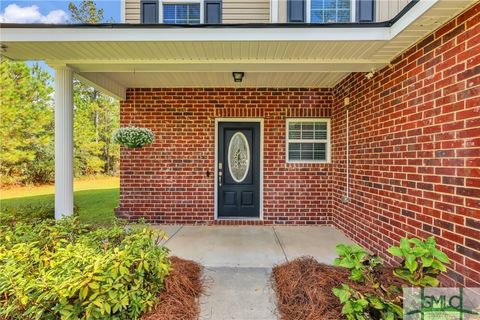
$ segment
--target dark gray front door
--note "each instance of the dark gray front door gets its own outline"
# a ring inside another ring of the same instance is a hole
[[[217,165],[218,177],[218,218],[235,217],[242,217],[255,218],[259,217],[260,209],[260,124],[256,122],[220,122],[218,129],[218,161]]]

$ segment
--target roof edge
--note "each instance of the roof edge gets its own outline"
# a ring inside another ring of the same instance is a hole
[[[311,28],[315,29],[348,28],[375,28],[390,27],[401,18],[421,0],[412,0],[396,16],[389,20],[381,22],[374,22],[360,23],[356,22],[342,23],[253,23],[231,24],[138,24],[116,23],[84,24],[44,24],[36,23],[32,24],[22,23],[0,23],[0,29],[3,28],[9,29],[13,28],[38,29],[61,28],[72,29],[158,29],[190,29],[215,28],[219,29],[238,28],[250,29],[257,28],[273,29],[278,28]]]

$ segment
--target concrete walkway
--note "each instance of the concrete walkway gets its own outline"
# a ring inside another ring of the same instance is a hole
[[[353,243],[334,227],[323,227],[235,226],[166,226],[157,226],[168,234],[170,238],[163,244],[171,250],[173,255],[197,261],[205,267],[205,275],[207,283],[207,292],[201,299],[201,320],[224,320],[229,319],[248,320],[253,319],[264,320],[277,319],[275,308],[275,299],[270,282],[271,269],[274,265],[286,262],[301,256],[314,256],[318,261],[331,264],[336,256],[335,246],[340,243]]]

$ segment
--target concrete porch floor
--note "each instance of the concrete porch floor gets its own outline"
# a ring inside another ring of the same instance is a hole
[[[166,232],[169,237],[163,244],[171,250],[171,254],[201,263],[205,268],[204,273],[207,284],[207,292],[201,299],[201,314],[200,319],[212,319],[216,320],[231,319],[251,320],[276,319],[275,297],[270,284],[270,275],[273,266],[289,261],[301,256],[312,256],[320,262],[331,264],[336,257],[335,246],[340,243],[353,243],[343,233],[333,227],[325,226],[285,226],[184,226],[162,225],[155,227]]]

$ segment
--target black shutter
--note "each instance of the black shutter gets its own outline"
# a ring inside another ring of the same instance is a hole
[[[295,23],[302,23],[306,22],[306,7],[305,0],[288,0],[287,10],[288,18],[288,22]]]
[[[357,11],[358,12],[357,17],[357,22],[372,22],[375,20],[374,17],[375,13],[374,8],[374,0],[358,0],[358,4]]]
[[[142,0],[141,3],[141,23],[146,24],[153,24],[158,23],[158,12],[159,14],[158,2],[155,0]]]
[[[204,23],[209,24],[221,24],[222,22],[222,4],[221,0],[206,0],[204,4],[205,6],[205,16]]]

